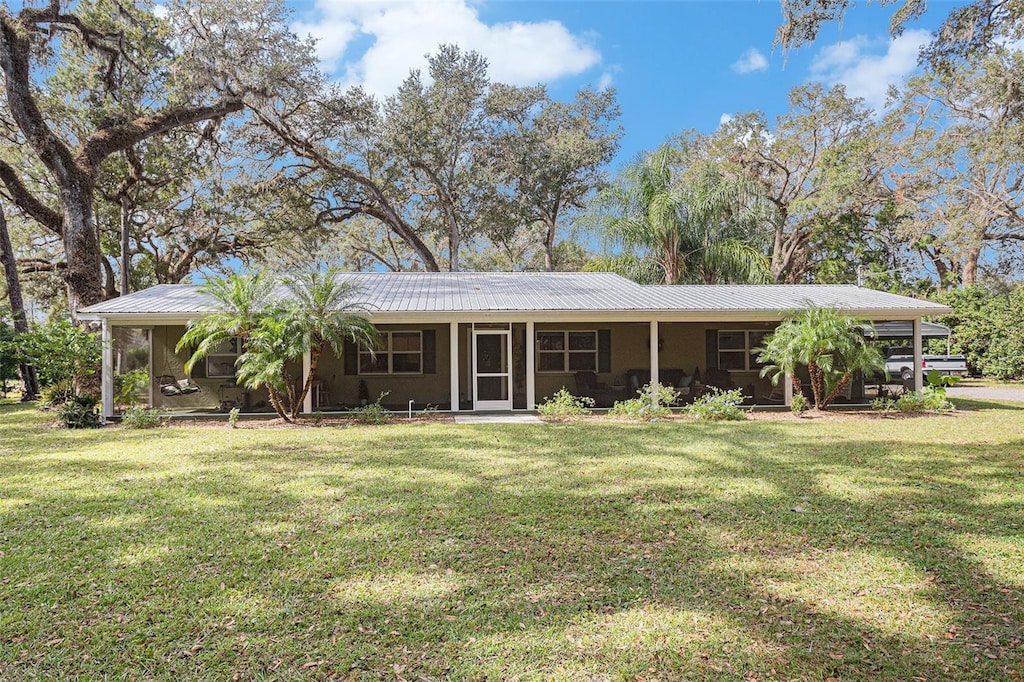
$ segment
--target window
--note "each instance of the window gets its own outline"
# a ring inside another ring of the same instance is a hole
[[[374,355],[366,350],[359,350],[359,374],[421,374],[423,369],[422,332],[418,331],[381,332],[381,341]]]
[[[765,363],[757,363],[753,349],[763,346],[764,337],[770,332],[755,330],[719,330],[718,335],[718,365],[720,369],[740,371],[755,370],[763,367]]]
[[[561,372],[598,371],[598,335],[596,331],[539,331],[536,338],[537,350],[537,368],[539,372]]]
[[[222,342],[206,356],[206,377],[211,378],[234,378],[236,374],[236,362],[240,352],[240,343],[238,337],[233,337]]]

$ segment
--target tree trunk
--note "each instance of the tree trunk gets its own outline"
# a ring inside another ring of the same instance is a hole
[[[310,368],[304,380],[301,391],[295,403],[292,407],[292,419],[298,419],[300,415],[304,401],[311,388],[322,352],[324,347],[323,343],[318,344],[313,344],[310,350]]]
[[[77,322],[79,309],[103,301],[101,252],[95,229],[93,206],[93,181],[78,170],[69,170],[67,180],[61,183],[60,193],[64,210],[64,246],[67,264],[64,276],[67,287],[69,309],[73,320]]]
[[[808,369],[815,407],[817,409],[824,409],[825,405],[823,401],[823,372],[815,361],[811,360],[808,364]]]
[[[130,226],[131,224],[131,210],[130,202],[127,196],[122,196],[120,200],[121,253],[120,271],[120,295],[125,296],[130,292],[129,275],[131,256],[129,249]]]
[[[965,254],[961,277],[961,282],[964,287],[968,287],[974,285],[977,281],[978,265],[980,260],[981,250],[981,246],[969,248]]]
[[[4,211],[3,205],[0,203],[0,259],[4,268],[6,284],[12,312],[14,329],[17,334],[28,332],[28,326],[17,268]],[[30,364],[22,362],[19,366],[19,372],[22,378],[24,389],[22,396],[22,402],[38,399],[39,387],[34,367]]]
[[[554,255],[555,240],[557,232],[557,221],[553,220],[546,221],[544,242],[543,243],[545,259],[545,271],[552,272],[555,270]]]

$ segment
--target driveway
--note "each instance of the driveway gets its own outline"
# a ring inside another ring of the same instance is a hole
[[[1007,401],[1018,402],[1024,402],[1024,388],[998,388],[976,387],[951,387],[947,389],[947,395],[952,398]]]

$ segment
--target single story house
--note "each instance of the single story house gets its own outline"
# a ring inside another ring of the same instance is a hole
[[[742,387],[753,402],[789,403],[791,388],[787,380],[775,388],[760,376],[754,349],[788,312],[810,306],[832,307],[873,322],[902,322],[911,333],[915,355],[922,355],[922,317],[949,312],[945,305],[848,285],[641,285],[611,273],[415,273],[353,273],[341,275],[355,286],[356,298],[384,336],[375,354],[351,347],[337,357],[329,352],[320,359],[315,389],[306,400],[305,412],[345,410],[387,392],[384,403],[396,408],[498,411],[529,410],[563,386],[576,395],[591,395],[599,406],[634,395],[637,388],[652,380],[673,384],[691,398],[707,386]],[[101,322],[103,337],[103,409],[106,417],[115,415],[115,386],[127,372],[148,376],[148,382],[136,382],[141,400],[159,408],[215,411],[237,406],[245,410],[267,409],[266,396],[234,385],[238,343],[228,342],[185,377],[185,356],[174,351],[188,323],[211,311],[216,303],[195,285],[161,285],[81,309],[80,317]],[[919,359],[916,386],[922,385]],[[848,399],[864,398],[860,389]]]

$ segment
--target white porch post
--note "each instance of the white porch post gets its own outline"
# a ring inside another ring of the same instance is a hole
[[[924,382],[923,367],[923,350],[922,331],[921,316],[913,318],[913,346],[914,368],[914,387],[916,391],[922,391]]]
[[[793,391],[792,374],[789,372],[785,372],[782,378],[784,382],[784,406],[791,406],[793,397]]]
[[[651,384],[660,383],[659,368],[659,353],[658,344],[659,322],[655,320],[650,322],[650,364]]]
[[[105,420],[114,415],[114,388],[112,331],[108,321],[104,318],[101,324],[101,392],[102,416]]]
[[[449,351],[450,361],[450,393],[451,411],[455,412],[459,411],[459,342],[458,333],[459,331],[457,322],[451,322],[449,335],[450,347]]]
[[[308,349],[303,353],[302,364],[302,369],[301,382],[304,385],[311,369],[311,354]],[[311,385],[310,389],[306,394],[303,401],[302,411],[307,414],[313,413],[313,389]]]
[[[533,321],[526,321],[526,397],[527,409],[531,410],[535,409],[536,403],[535,349],[535,330]]]

